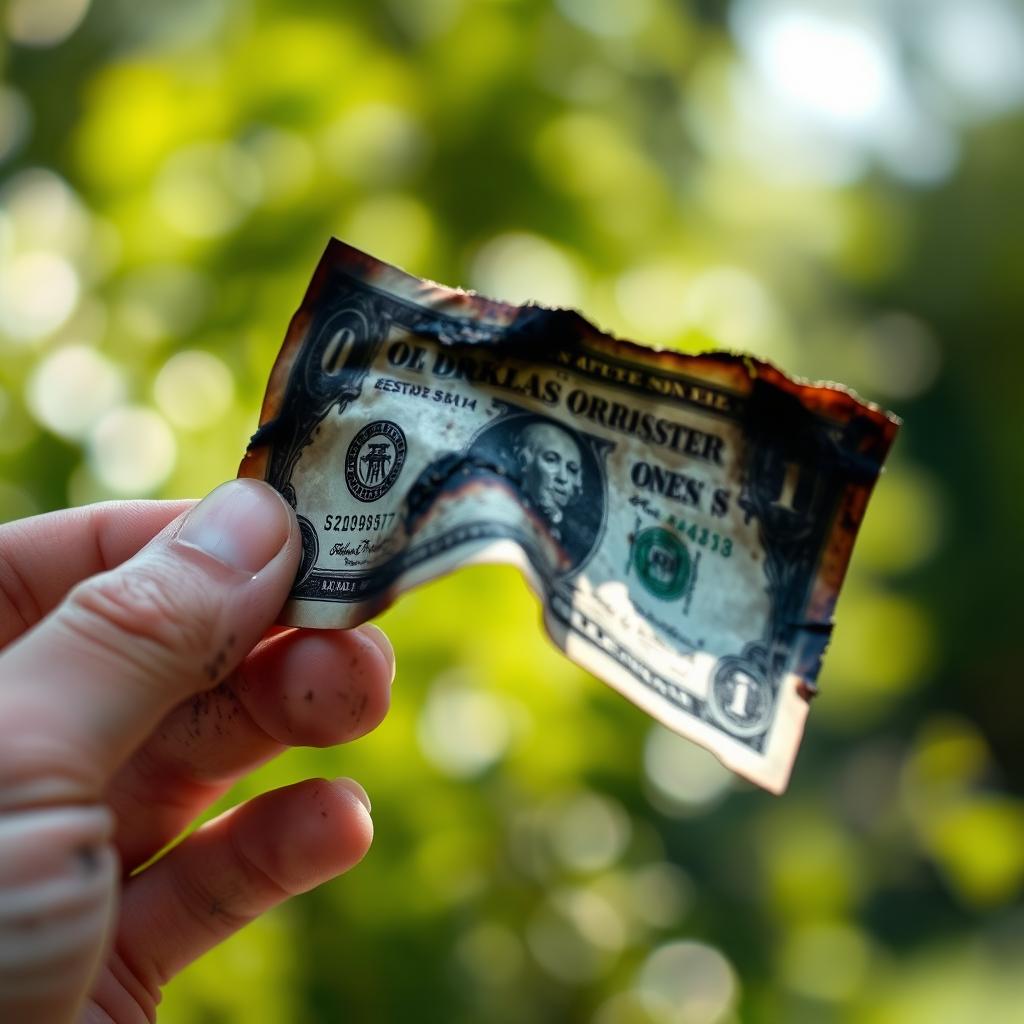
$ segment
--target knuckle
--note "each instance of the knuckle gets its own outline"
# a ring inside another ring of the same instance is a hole
[[[101,574],[81,583],[69,594],[64,611],[66,624],[84,634],[90,643],[109,649],[121,657],[137,657],[152,669],[154,657],[163,660],[180,656],[181,652],[207,651],[212,643],[217,619],[210,601],[201,587],[176,579],[172,585],[148,568],[137,566],[128,571]]]
[[[175,896],[192,928],[208,935],[211,944],[219,943],[228,935],[250,923],[257,915],[245,890],[247,879],[238,873],[230,883],[213,883],[201,872],[190,866],[175,865],[170,877]],[[161,987],[172,977],[174,971],[160,961],[153,963],[148,976],[149,986]]]
[[[114,990],[114,1005],[122,1011],[125,1020],[130,1019],[156,1024],[157,1018],[157,1008],[162,998],[159,983],[151,971],[147,971],[141,958],[119,938],[112,949],[107,963],[108,975],[100,982],[102,987],[108,983]],[[97,993],[103,992],[101,987]]]
[[[301,892],[304,887],[298,882],[293,883],[286,868],[280,864],[272,864],[265,866],[257,862],[245,841],[239,834],[236,822],[232,822],[228,830],[227,839],[239,877],[243,878],[250,898],[257,895],[259,902],[279,903]]]

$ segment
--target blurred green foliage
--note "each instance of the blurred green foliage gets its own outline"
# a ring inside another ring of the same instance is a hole
[[[291,752],[239,787],[231,800],[311,774],[354,774],[371,790],[378,838],[367,861],[349,876],[259,921],[171,984],[161,1014],[166,1022],[382,1021],[635,1024],[1011,1022],[1024,1020],[1024,728],[1019,586],[1023,574],[1020,382],[1024,377],[1023,28],[1019,7],[997,0],[894,0],[889,5],[637,0],[308,0],[7,0],[0,54],[0,513],[5,519],[116,495],[199,495],[236,471],[284,328],[331,233],[419,274],[511,299],[578,305],[605,327],[652,344],[750,350],[802,375],[841,380],[903,415],[907,423],[869,513],[837,616],[838,625],[791,788],[780,800],[752,790],[559,657],[542,637],[535,603],[513,571],[474,568],[408,596],[382,618],[400,653],[393,712],[378,732],[344,750]]]

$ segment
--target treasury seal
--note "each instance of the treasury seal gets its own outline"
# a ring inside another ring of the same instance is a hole
[[[349,445],[345,460],[345,479],[350,493],[359,501],[367,503],[375,501],[389,491],[397,480],[405,460],[407,449],[406,438],[402,430],[396,423],[386,420],[377,420],[369,423],[359,430]]]
[[[653,527],[642,531],[635,539],[632,560],[641,582],[652,595],[663,600],[673,600],[685,592],[691,577],[691,558],[685,545],[672,532],[660,527]]]

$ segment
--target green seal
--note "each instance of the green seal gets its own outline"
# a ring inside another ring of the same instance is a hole
[[[655,597],[665,600],[673,600],[684,593],[689,583],[692,569],[691,557],[686,547],[675,534],[661,527],[653,527],[642,531],[636,536],[633,547],[632,562],[643,585]]]

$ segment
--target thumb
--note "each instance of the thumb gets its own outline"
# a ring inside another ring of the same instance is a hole
[[[114,570],[85,580],[73,589],[59,607],[0,656],[0,810],[61,803],[85,803],[97,800],[110,776],[175,704],[199,691],[215,686],[241,661],[275,619],[287,597],[299,561],[300,541],[294,513],[274,489],[253,479],[226,482],[149,543],[138,555]]]

